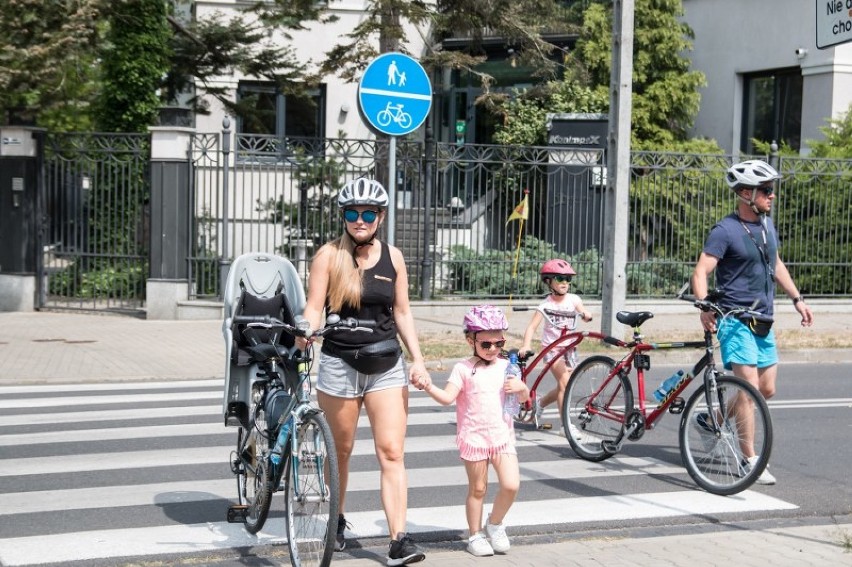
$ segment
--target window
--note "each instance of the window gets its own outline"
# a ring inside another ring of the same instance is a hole
[[[270,153],[291,153],[294,146],[304,147],[307,151],[320,145],[317,141],[324,137],[325,123],[325,87],[309,90],[305,97],[281,94],[272,83],[242,83],[238,86],[238,102],[250,110],[238,122],[237,128],[240,141],[240,150],[268,155]]]
[[[775,141],[780,144],[784,143],[793,149],[799,151],[801,143],[801,124],[803,79],[799,68],[745,76],[744,91],[743,131],[740,150],[748,154],[754,153],[754,139],[767,142]]]

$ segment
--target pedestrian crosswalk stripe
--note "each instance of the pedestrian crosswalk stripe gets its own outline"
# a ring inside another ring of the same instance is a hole
[[[224,387],[224,379],[218,379],[181,380],[167,381],[115,382],[76,384],[49,384],[6,386],[0,386],[0,396],[4,396],[20,394],[41,394],[46,392],[51,394],[85,392],[112,391],[145,390],[188,388],[208,388],[221,392]]]
[[[697,491],[680,491],[555,499],[518,501],[514,503],[505,521],[510,533],[512,525],[531,526],[625,520],[645,518],[716,514],[762,510],[790,510],[797,506],[758,492],[746,491],[733,496],[724,497]],[[442,530],[458,530],[467,531],[464,503],[454,506],[441,506],[422,508],[409,508],[407,516],[407,529],[412,533]],[[352,526],[351,533],[355,537],[379,537],[387,534],[387,525],[382,511],[346,513],[346,519]]]
[[[165,482],[147,485],[130,485],[38,491],[0,494],[0,515],[47,512],[55,509],[58,501],[65,510],[93,509],[148,505],[160,505],[205,500],[236,500],[236,482],[232,479]],[[521,464],[521,481],[528,481],[615,477],[630,475],[661,474],[686,474],[682,467],[670,465],[655,459],[615,457],[605,465],[574,459],[554,461],[525,462]],[[467,479],[463,465],[420,468],[408,468],[409,489],[458,486],[467,486]],[[380,472],[374,470],[350,472],[348,492],[372,492],[380,485]],[[496,477],[491,470],[490,481],[496,483]]]
[[[77,560],[90,560],[142,555],[199,552],[285,542],[283,519],[271,518],[257,536],[248,535],[241,525],[222,522],[91,531],[33,536],[0,540],[0,564],[10,567]],[[515,502],[505,521],[510,533],[513,525],[529,526],[625,520],[630,519],[714,514],[760,510],[794,510],[794,505],[757,492],[747,491],[734,496],[724,497],[696,491],[679,491],[638,494],[586,497]],[[407,530],[413,533],[467,529],[464,504],[438,507],[408,508]],[[387,525],[382,511],[347,512],[346,516],[352,527],[346,537],[379,537],[387,535]]]
[[[138,404],[156,402],[165,402],[179,400],[223,400],[223,392],[213,392],[201,391],[195,392],[128,394],[113,394],[109,395],[33,398],[22,399],[18,398],[8,398],[0,399],[0,409],[41,408],[65,408],[73,406],[108,406],[123,403],[131,403]]]
[[[113,421],[125,421],[130,424],[135,419],[173,418],[177,416],[214,416],[218,417],[222,409],[221,404],[217,405],[145,408],[123,409],[99,409],[95,411],[64,412],[32,414],[26,414],[26,424],[31,425],[96,422]],[[18,415],[0,416],[0,426],[13,426],[21,424],[22,418]]]

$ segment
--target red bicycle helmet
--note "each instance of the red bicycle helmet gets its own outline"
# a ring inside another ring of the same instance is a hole
[[[556,275],[571,276],[576,275],[576,272],[568,262],[562,259],[552,259],[545,262],[540,270],[541,278],[543,281],[551,278]]]

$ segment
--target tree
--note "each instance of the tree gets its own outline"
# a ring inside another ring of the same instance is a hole
[[[168,101],[174,101],[180,93],[192,93],[188,103],[196,113],[208,113],[207,97],[214,97],[232,114],[248,118],[254,110],[253,100],[233,101],[230,88],[217,83],[218,78],[236,73],[251,77],[261,77],[273,82],[282,93],[290,95],[302,95],[320,79],[309,71],[308,62],[299,61],[293,49],[290,31],[303,29],[306,22],[317,20],[321,23],[331,21],[332,17],[324,17],[321,4],[312,0],[277,0],[266,2],[259,2],[244,13],[227,19],[221,13],[205,19],[184,24],[173,18],[169,19],[175,31],[170,44],[172,54],[169,71],[162,86],[164,98]]]
[[[435,68],[447,67],[468,70],[478,75],[486,91],[494,79],[476,68],[485,61],[484,40],[487,36],[498,37],[516,49],[520,62],[533,65],[543,78],[553,73],[555,66],[550,56],[554,46],[541,37],[543,29],[560,29],[561,15],[565,10],[557,0],[498,0],[487,2],[480,0],[438,0],[434,3],[420,0],[371,0],[367,2],[366,15],[362,22],[337,45],[327,52],[320,70],[325,74],[336,74],[349,81],[355,81],[368,62],[380,53],[399,50],[405,52],[409,43],[406,29],[415,29],[421,34],[427,50],[420,59],[425,66]],[[450,36],[469,38],[466,46],[458,50],[444,50],[440,42]]]
[[[66,129],[85,127],[86,101],[90,98],[95,47],[98,41],[99,0],[6,0],[0,14],[0,35],[3,39],[0,49],[0,109],[7,120],[34,123],[38,120],[41,125],[56,125]]]
[[[691,49],[692,30],[677,19],[682,13],[681,0],[637,0],[635,12],[632,129],[633,146],[637,149],[671,149],[684,143],[700,102],[698,88],[706,82],[702,73],[689,70],[690,62],[683,54]],[[610,2],[593,2],[579,14],[581,34],[574,51],[566,55],[564,62],[566,70],[564,80],[549,83],[528,93],[517,93],[522,101],[497,108],[505,116],[504,127],[498,133],[498,140],[527,140],[529,131],[537,131],[536,143],[544,142],[544,113],[549,112],[605,112],[608,108],[612,45],[612,10]],[[714,147],[715,143],[703,141],[692,145],[703,150]],[[516,120],[511,114],[521,111],[526,119]],[[537,120],[535,127],[529,123],[529,119]]]
[[[102,59],[102,89],[97,101],[97,120],[100,130],[108,132],[143,132],[154,123],[161,103],[157,91],[163,77],[169,68],[169,34],[166,6],[163,0],[121,0],[111,3],[107,13],[109,24]]]
[[[809,140],[808,145],[813,156],[821,158],[848,159],[852,159],[852,105],[850,105],[846,112],[839,117],[834,119],[830,119],[828,125],[821,128],[825,138],[822,140]]]

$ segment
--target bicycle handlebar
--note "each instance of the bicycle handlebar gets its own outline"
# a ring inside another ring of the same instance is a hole
[[[717,303],[724,295],[723,290],[713,290],[703,299],[698,299],[693,295],[687,295],[683,293],[688,284],[676,295],[678,299],[690,302],[697,308],[706,312],[711,311],[724,318],[741,314],[756,315],[761,315],[761,313],[755,310],[760,300],[756,298],[750,307],[738,307],[727,310]]]
[[[274,317],[267,315],[256,316],[246,315],[233,316],[233,323],[256,327],[262,327],[272,329],[281,329],[294,336],[309,338],[316,338],[335,330],[342,329],[353,331],[365,331],[372,332],[377,323],[373,320],[363,320],[350,317],[342,319],[336,314],[330,314],[326,320],[326,325],[322,328],[309,333],[309,328],[304,324],[305,320],[301,319],[294,325],[290,325]]]

